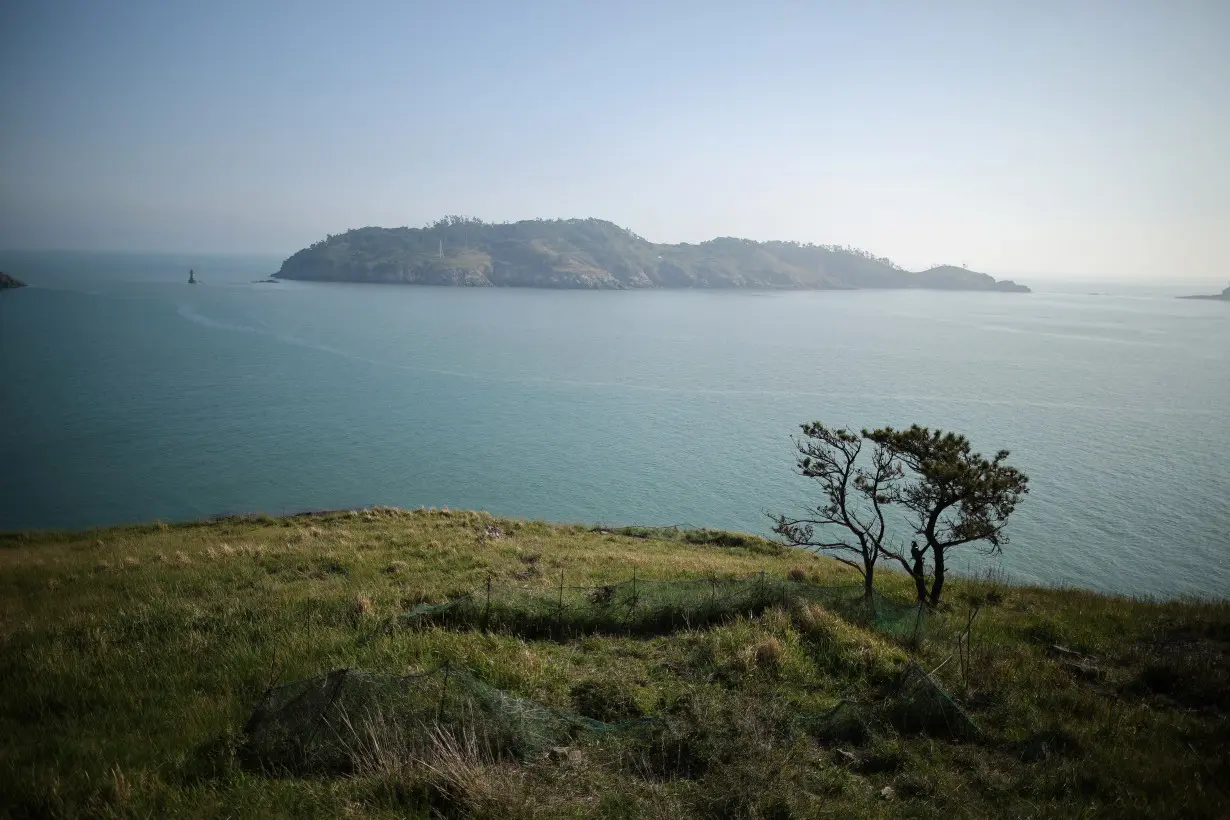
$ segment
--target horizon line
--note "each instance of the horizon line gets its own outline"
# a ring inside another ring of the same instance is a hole
[[[255,250],[237,250],[162,248],[51,247],[32,247],[0,246],[0,253],[31,254],[133,255],[144,256],[260,257],[285,260],[303,248],[291,251]],[[1230,282],[1230,273],[1222,277],[1205,277],[1183,278],[1175,275],[1149,274],[1144,277],[1120,278],[1122,274],[1071,274],[1048,271],[994,271],[970,267],[966,269],[1000,278],[1009,278],[1024,284],[1029,283],[1018,278],[1025,277],[1050,282],[1066,282],[1075,284],[1148,285],[1197,285]],[[905,268],[906,272],[918,273],[940,265],[931,265],[916,271]],[[754,242],[793,241],[797,240],[749,240]],[[951,263],[939,263],[960,269],[963,265]],[[694,243],[656,243],[652,244],[698,244]],[[713,237],[718,238],[742,238],[738,237]],[[509,223],[487,223],[492,224],[513,224]]]

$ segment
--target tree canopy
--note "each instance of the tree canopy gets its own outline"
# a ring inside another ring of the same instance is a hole
[[[1003,449],[989,459],[974,451],[966,436],[914,425],[902,430],[886,427],[856,434],[847,429],[830,429],[818,421],[802,425],[804,438],[796,443],[799,473],[820,483],[820,504],[799,517],[775,516],[775,531],[793,545],[827,552],[862,573],[867,595],[871,594],[875,565],[880,556],[895,560],[914,580],[919,601],[938,606],[942,597],[949,550],[968,544],[980,544],[989,553],[999,552],[1008,541],[1006,523],[1029,488],[1027,475],[1005,463],[1010,453]],[[911,534],[909,548],[903,547],[904,539],[890,538],[887,511],[894,508],[903,513]],[[866,443],[874,444],[870,457],[860,461]]]

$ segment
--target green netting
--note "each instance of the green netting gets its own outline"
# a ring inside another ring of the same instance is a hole
[[[607,732],[623,728],[623,724],[608,724],[513,696],[463,671],[445,666],[419,675],[400,676],[355,669],[340,669],[269,690],[244,726],[244,762],[265,771],[307,774],[348,773],[361,768],[364,761],[392,751],[404,759],[427,755],[434,738],[440,731],[471,737],[489,756],[527,758],[586,732]]]
[[[895,727],[904,731],[918,731],[953,739],[966,739],[978,736],[981,730],[973,719],[931,675],[915,663],[911,661],[893,697],[885,707],[885,716]]]
[[[825,586],[758,575],[748,578],[656,581],[632,580],[607,585],[523,587],[490,583],[443,604],[421,605],[401,616],[404,624],[437,624],[502,632],[528,637],[561,636],[594,633],[631,634],[659,634],[728,620],[739,615],[758,615],[769,607],[820,604],[837,611],[852,621],[881,633],[903,638],[921,637],[925,619],[922,607],[893,601],[878,594],[865,600],[862,585]]]
[[[823,741],[859,744],[867,740],[872,735],[871,720],[868,710],[853,701],[841,700],[831,708],[823,712],[812,714],[800,714],[797,719],[797,724],[810,734]]]
[[[975,721],[929,673],[911,662],[888,696],[874,703],[864,703],[843,699],[825,711],[796,715],[795,725],[823,742],[859,745],[888,727],[907,733],[923,733],[952,740],[973,739],[981,733]]]

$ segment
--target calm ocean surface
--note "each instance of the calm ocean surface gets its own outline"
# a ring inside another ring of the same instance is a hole
[[[252,283],[277,269],[279,259],[0,253],[0,267],[33,287],[0,294],[0,529],[91,526],[109,523],[382,504],[479,508],[503,515],[564,521],[693,525],[767,532],[765,512],[792,508],[807,498],[808,483],[792,474],[791,434],[804,419],[853,426],[926,424],[965,432],[984,453],[1007,447],[1033,487],[1010,526],[1012,540],[997,563],[1015,580],[1157,596],[1230,595],[1230,305],[1149,296],[904,293],[604,292]],[[977,572],[984,562],[971,549],[954,563]],[[194,267],[203,284],[186,285],[188,267]]]

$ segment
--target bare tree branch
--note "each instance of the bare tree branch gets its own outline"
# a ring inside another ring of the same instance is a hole
[[[829,428],[818,422],[802,425],[803,437],[795,440],[798,474],[816,481],[820,488],[821,502],[805,516],[793,518],[782,515],[773,516],[775,532],[793,546],[829,553],[837,560],[858,570],[864,579],[865,595],[870,596],[873,589],[874,571],[886,530],[883,506],[892,502],[891,485],[902,476],[900,465],[879,445],[872,454],[870,471],[859,465],[865,439],[850,430]]]

